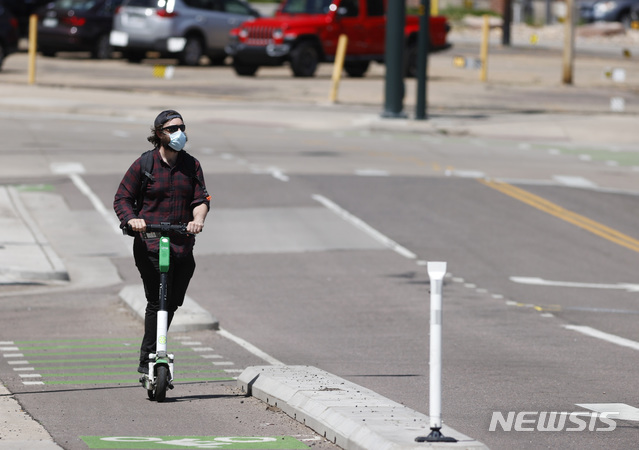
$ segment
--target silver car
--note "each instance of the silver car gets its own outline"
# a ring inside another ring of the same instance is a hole
[[[114,50],[121,51],[124,57],[132,62],[140,62],[149,51],[159,52],[163,57],[177,57],[181,64],[192,66],[199,65],[201,57],[205,55],[209,57],[212,64],[222,64],[227,55],[224,49],[229,41],[229,31],[244,22],[259,17],[259,13],[243,0],[125,0],[115,13],[113,27],[110,37],[110,42]]]

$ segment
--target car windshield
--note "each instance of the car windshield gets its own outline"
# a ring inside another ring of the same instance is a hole
[[[55,0],[55,8],[58,9],[88,10],[92,9],[96,4],[98,0]]]
[[[125,6],[142,7],[149,7],[153,8],[157,7],[161,8],[167,5],[168,2],[172,1],[173,4],[175,0],[130,0],[124,2]]]
[[[329,10],[330,5],[333,3],[333,0],[286,0],[286,1],[281,10],[283,13],[294,14],[326,14]]]

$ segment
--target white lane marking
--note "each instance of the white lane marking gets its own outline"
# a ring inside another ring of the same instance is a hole
[[[213,365],[218,366],[230,366],[234,365],[234,363],[229,361],[225,361],[221,362],[212,362]]]
[[[262,359],[268,363],[272,365],[285,365],[282,362],[274,358],[247,341],[232,334],[224,329],[221,329],[216,332],[220,335],[234,342],[242,347],[254,355]]]
[[[384,235],[363,221],[342,208],[338,205],[327,198],[317,194],[312,196],[313,199],[319,202],[345,220],[349,222],[372,237],[379,242],[403,256],[409,259],[416,259],[417,255]]]
[[[563,325],[563,327],[569,330],[576,331],[583,334],[593,337],[621,346],[626,347],[639,351],[639,342],[634,341],[618,336],[611,334],[586,326],[567,325]]]
[[[270,166],[265,171],[275,178],[279,180],[284,182],[288,182],[289,181],[289,177],[279,168],[278,167]]]
[[[0,341],[0,345],[14,345],[14,341]]]
[[[629,292],[639,292],[639,284],[621,283],[613,284],[591,283],[572,282],[547,280],[536,277],[523,277],[511,276],[510,280],[517,283],[543,286],[564,287],[590,288],[595,289],[611,289],[626,290]]]
[[[215,350],[211,347],[193,347],[192,350],[196,352],[200,352],[211,351]]]
[[[389,176],[389,172],[385,170],[375,169],[355,169],[355,174],[359,176]]]
[[[77,174],[81,174],[86,172],[84,167],[81,163],[73,162],[56,162],[50,164],[50,168],[53,174],[59,174],[66,175]]]
[[[22,360],[18,361],[8,361],[9,366],[10,365],[14,365],[29,364],[29,362],[25,360]]]
[[[19,347],[0,347],[0,351],[19,351]]]
[[[466,170],[456,170],[452,171],[452,175],[463,178],[485,178],[486,174],[485,173],[480,171]]]
[[[17,367],[12,370],[16,371],[33,371],[36,369],[33,367]]]
[[[107,223],[111,225],[115,232],[121,235],[120,225],[113,213],[107,209],[97,195],[90,188],[79,174],[75,173],[70,173],[69,177],[77,188],[90,200],[94,207],[103,217]]]
[[[589,180],[585,178],[578,176],[556,175],[552,177],[556,181],[564,185],[572,187],[587,188],[593,188],[598,186]]]
[[[22,378],[39,378],[43,377],[41,375],[36,373],[31,373],[33,374],[20,374],[18,375]]]
[[[33,385],[42,385],[46,384],[42,381],[23,381],[23,385],[28,385],[26,386]]]
[[[3,354],[3,357],[6,358],[11,358],[24,357],[24,354],[20,353],[11,353],[7,354]]]

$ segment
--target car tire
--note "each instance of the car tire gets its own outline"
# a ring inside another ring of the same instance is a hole
[[[290,60],[291,68],[295,77],[314,77],[319,61],[319,54],[317,48],[310,42],[302,42],[292,50]]]
[[[92,58],[102,60],[107,59],[111,59],[113,51],[109,41],[109,34],[104,34],[99,36],[97,40],[91,53]]]
[[[259,68],[259,66],[255,64],[246,63],[244,62],[238,61],[234,59],[233,62],[233,67],[235,71],[238,76],[254,76]]]
[[[360,78],[364,76],[368,69],[371,61],[354,61],[352,62],[348,62],[344,64],[344,69],[350,78],[351,77],[356,78]]]
[[[204,47],[201,40],[195,36],[188,37],[184,48],[179,58],[181,64],[187,66],[197,66],[200,64],[200,60],[204,53]]]
[[[0,71],[2,70],[2,66],[6,55],[6,52],[4,48],[0,42]]]
[[[46,57],[54,57],[56,56],[56,52],[52,50],[42,49],[41,52],[42,55]]]

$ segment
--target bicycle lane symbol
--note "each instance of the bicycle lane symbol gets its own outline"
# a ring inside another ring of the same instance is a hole
[[[269,449],[286,450],[308,449],[309,447],[291,436],[269,437],[203,437],[199,436],[189,437],[181,436],[147,437],[124,436],[118,437],[94,436],[82,436],[81,438],[90,449],[162,449],[173,448],[202,449],[243,449],[247,450],[254,449],[265,450]]]

